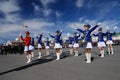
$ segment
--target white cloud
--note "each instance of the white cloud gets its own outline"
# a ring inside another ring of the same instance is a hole
[[[63,14],[58,11],[55,12],[57,18],[59,18],[61,16],[63,16],[61,15]]]
[[[11,33],[9,32],[19,31],[20,29],[20,25],[14,24],[3,24],[3,26],[2,24],[0,28],[1,32],[0,30],[0,35],[2,34]]]
[[[78,0],[75,2],[75,6],[79,8],[83,7],[84,4],[84,0]]]
[[[31,32],[31,36],[33,36],[35,32],[40,33],[42,33],[47,34],[48,30],[49,29],[54,27],[55,25],[55,23],[51,22],[49,22],[37,19],[34,19],[30,20],[24,20],[23,23],[28,26],[28,30]],[[8,38],[9,36],[9,39],[13,39],[19,36],[21,30],[22,32],[23,35],[24,33],[23,32],[26,30],[21,26],[23,25],[18,25],[17,23],[15,24],[7,24],[9,23],[0,25],[0,31],[1,29],[0,33],[0,37],[2,37],[4,39],[7,37],[3,35],[8,35],[9,34]]]
[[[116,1],[110,1],[112,2],[108,2],[106,3],[108,5],[105,5],[105,3],[102,3],[102,4],[99,5],[100,9],[97,14],[99,13],[99,16],[102,16],[107,14],[116,7],[119,6],[120,6],[120,3]]]
[[[40,1],[43,5],[46,9],[47,8],[49,4],[54,3],[55,3],[55,0],[40,0]]]
[[[18,11],[22,10],[21,9],[18,5],[16,0],[3,0],[1,1],[0,2],[0,11],[4,14],[5,18],[1,19],[0,20],[1,21],[6,22],[10,22],[14,23],[20,20],[20,14],[19,16]]]
[[[41,2],[43,6],[43,10],[42,11],[45,17],[49,16],[52,12],[53,11],[49,8],[49,4],[54,3],[55,3],[55,0],[40,0],[40,2]]]
[[[40,10],[40,9],[39,5],[37,5],[34,3],[32,3],[33,7],[34,7],[34,11],[37,12],[41,11]]]
[[[100,22],[97,20],[93,20],[85,19],[84,17],[84,20],[82,16],[81,19],[80,17],[78,22],[74,22],[70,23],[70,21],[67,26],[69,26],[71,28],[84,28],[82,27],[86,24],[90,24],[91,26],[92,27],[96,25],[96,24]],[[109,26],[112,32],[114,28],[114,27],[119,25],[119,21],[115,20],[106,20],[99,23],[103,23],[99,26],[103,28],[103,31],[106,31],[106,27]],[[82,19],[82,23],[81,21]]]
[[[49,16],[52,12],[52,10],[50,9],[45,9],[44,8],[43,13],[45,17]]]
[[[79,20],[80,22],[85,21],[83,20],[87,17],[80,17]]]
[[[30,20],[24,21],[25,26],[26,25],[29,26],[30,29],[39,30],[41,30],[42,31],[44,27],[51,27],[55,25],[53,22],[47,22],[42,20],[36,19],[32,19],[34,20]]]
[[[52,9],[49,8],[49,4],[54,3],[55,3],[55,0],[40,0],[41,4],[42,2],[43,7],[41,7],[38,5],[34,3],[32,4],[34,8],[34,10],[37,15],[42,14],[46,17],[48,16],[53,12]]]
[[[20,8],[18,6],[16,1],[14,0],[5,0],[7,1],[3,0],[1,1],[0,2],[0,11],[4,12],[5,13],[15,12],[20,10]]]
[[[74,22],[72,23],[68,23],[67,27],[68,26],[71,28],[83,28],[81,27],[85,24],[78,22]]]

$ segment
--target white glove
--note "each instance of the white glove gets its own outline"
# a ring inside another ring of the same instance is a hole
[[[22,34],[19,34],[19,36],[22,36]]]
[[[116,31],[118,27],[116,25],[114,28],[114,31]]]
[[[62,32],[62,30],[59,31]]]
[[[103,23],[97,23],[98,27],[99,26]]]
[[[79,28],[75,27],[76,30]]]
[[[36,37],[37,36],[36,31],[34,35]]]
[[[73,27],[71,28],[75,29],[77,29],[79,28]]]

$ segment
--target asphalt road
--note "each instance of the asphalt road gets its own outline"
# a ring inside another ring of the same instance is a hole
[[[34,57],[32,62],[28,64],[26,64],[26,60],[25,55],[13,54],[4,55],[0,55],[0,80],[120,80],[120,46],[114,46],[114,52],[116,52],[112,55],[107,55],[103,58],[99,57],[98,55],[99,53],[98,48],[94,47],[92,50],[92,63],[86,65],[84,52],[83,48],[80,48],[79,51],[79,56],[77,57],[70,55],[69,56],[68,49],[63,49],[63,54],[61,57],[62,59],[58,61],[55,60],[56,56],[55,58],[54,50],[52,49],[50,50],[51,54],[50,56],[45,56],[45,52],[43,49],[43,55],[42,59],[37,59],[38,53],[37,55],[37,51],[35,51],[35,57]],[[106,49],[107,51],[107,48]]]

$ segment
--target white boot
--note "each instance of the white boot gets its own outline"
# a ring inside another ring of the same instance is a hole
[[[85,53],[86,57],[86,62],[87,64],[89,60],[89,56],[88,53]]]
[[[28,61],[25,63],[30,63],[31,61],[31,57],[32,57],[30,53],[28,56]]]
[[[62,54],[62,49],[60,49],[60,54]]]
[[[48,55],[50,55],[48,51],[47,54]]]
[[[31,52],[32,57],[34,57],[34,52]]]
[[[39,52],[38,60],[39,59],[41,58],[41,52]]]
[[[101,57],[104,57],[104,50],[101,50]]]
[[[110,48],[108,48],[108,54],[110,54]]]
[[[91,63],[91,53],[88,53],[88,62],[86,63]]]
[[[29,63],[29,55],[26,55],[26,57],[28,61],[25,63]]]
[[[49,51],[46,51],[46,55],[49,55],[50,54]]]
[[[78,51],[75,51],[75,56],[78,56]]]
[[[72,49],[69,50],[71,55],[72,53],[73,55],[73,50]]]
[[[60,53],[56,53],[57,59],[55,60],[60,60]]]
[[[114,54],[113,50],[113,46],[111,49],[111,54]]]

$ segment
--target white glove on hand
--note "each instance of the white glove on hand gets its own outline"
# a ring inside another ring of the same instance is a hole
[[[99,26],[103,23],[97,23],[98,27]]]
[[[62,32],[62,30],[59,31]]]
[[[36,37],[37,36],[36,31],[34,35]]]
[[[116,31],[118,27],[116,25],[114,28],[114,31]]]
[[[19,36],[22,36],[22,34],[19,34]]]

